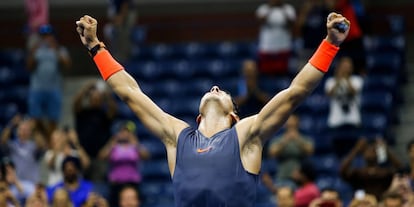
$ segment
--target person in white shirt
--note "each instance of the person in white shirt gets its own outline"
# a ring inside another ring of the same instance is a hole
[[[360,97],[363,84],[363,79],[359,76],[353,74],[353,66],[352,59],[348,57],[342,57],[338,62],[335,72],[334,76],[327,79],[325,86],[325,90],[326,94],[330,97],[330,109],[328,119],[328,127],[333,128],[337,128],[343,126],[352,126],[357,127],[361,124],[360,103]]]
[[[264,73],[274,74],[275,73],[285,73],[288,68],[288,64],[292,47],[291,27],[292,27],[296,18],[296,13],[293,6],[285,3],[281,0],[269,0],[268,3],[260,5],[256,11],[256,15],[261,24],[258,49],[259,51],[259,70]]]

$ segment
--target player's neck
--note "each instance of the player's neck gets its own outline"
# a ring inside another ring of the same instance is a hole
[[[214,113],[211,111],[207,113],[202,115],[200,123],[198,128],[201,133],[203,133],[204,136],[209,137],[210,137],[219,132],[225,129],[231,128],[230,127],[229,116],[227,116],[221,113]]]

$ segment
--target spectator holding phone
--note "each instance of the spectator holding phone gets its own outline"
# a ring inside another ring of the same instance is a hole
[[[124,185],[129,184],[137,186],[141,181],[142,177],[138,167],[141,159],[148,159],[150,155],[147,149],[141,145],[135,133],[136,127],[135,123],[131,121],[127,121],[122,123],[118,131],[103,148],[99,151],[99,158],[105,160],[109,160],[110,168],[108,178],[111,185],[111,197],[110,202],[113,206],[117,204],[119,191]]]

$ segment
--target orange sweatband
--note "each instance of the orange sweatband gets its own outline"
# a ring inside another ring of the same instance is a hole
[[[335,56],[339,50],[339,47],[336,46],[330,43],[325,39],[324,39],[316,51],[310,59],[309,62],[311,64],[319,70],[325,73],[328,71],[331,64]]]
[[[115,73],[119,71],[124,69],[122,65],[117,62],[106,49],[103,49],[103,50],[99,52],[95,55],[93,59],[99,70],[102,77],[105,81],[111,76]]]

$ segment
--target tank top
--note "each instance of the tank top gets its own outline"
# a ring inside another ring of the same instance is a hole
[[[233,127],[219,132],[210,138],[206,137],[197,130],[191,128],[187,128],[182,131],[179,136],[177,145],[176,164],[173,179],[175,202],[177,207],[253,207],[256,199],[256,189],[258,176],[247,172],[242,165],[237,134],[235,128]]]

